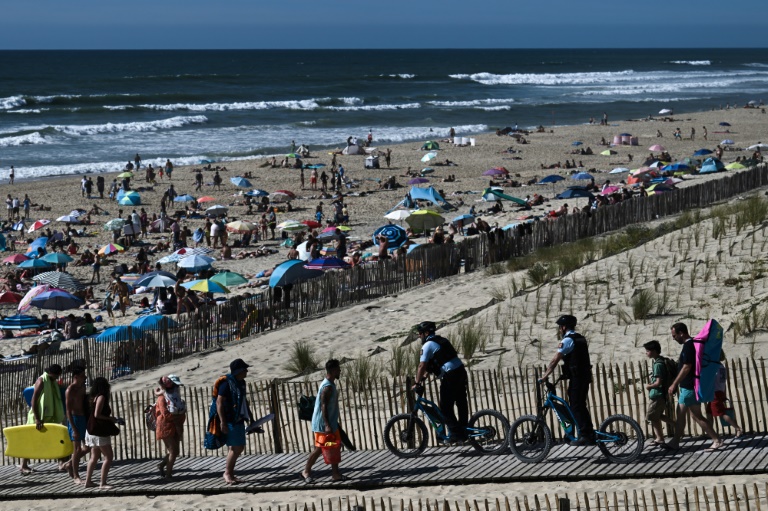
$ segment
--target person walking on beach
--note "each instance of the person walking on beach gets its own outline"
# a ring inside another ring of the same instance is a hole
[[[96,487],[92,480],[93,472],[103,453],[104,459],[101,469],[99,489],[106,490],[113,488],[107,484],[107,477],[113,461],[113,450],[111,444],[111,436],[119,431],[116,425],[118,421],[113,415],[109,404],[110,398],[110,385],[107,379],[103,377],[97,377],[93,382],[90,388],[90,418],[92,418],[92,428],[86,428],[85,442],[87,446],[91,448],[91,457],[88,463],[86,471],[85,487]]]
[[[174,463],[180,452],[180,444],[183,434],[183,427],[186,417],[186,405],[181,396],[180,388],[183,384],[178,376],[172,374],[160,378],[159,383],[160,387],[155,390],[157,400],[155,409],[156,417],[156,440],[162,440],[168,452],[158,466],[161,476],[167,481],[171,481]]]
[[[31,205],[31,200],[28,196],[28,194],[25,194],[25,197],[23,201],[24,217],[25,219],[29,218],[29,216]]]
[[[662,424],[662,420],[670,427],[674,427],[675,423],[671,418],[668,396],[665,383],[669,383],[670,376],[667,373],[664,357],[661,356],[661,346],[658,341],[652,340],[643,345],[647,357],[653,360],[652,372],[650,382],[644,386],[649,392],[649,404],[647,410],[646,419],[651,425],[655,435],[655,439],[653,443],[657,446],[661,446],[665,445],[665,439]]]
[[[98,177],[97,175],[96,185],[98,193],[99,193],[100,199],[104,199],[105,184],[105,180],[103,176],[99,175]]]
[[[30,408],[27,420],[28,425],[34,424],[37,430],[43,429],[45,423],[62,424],[65,418],[61,392],[58,383],[63,371],[60,365],[52,363],[35,382]],[[29,466],[29,460],[23,458],[20,470],[21,475],[31,474],[32,470]]]
[[[677,450],[686,425],[686,419],[689,413],[692,418],[713,441],[708,450],[716,450],[722,447],[723,443],[717,434],[702,415],[700,404],[696,396],[695,385],[695,371],[696,353],[693,340],[690,336],[686,324],[679,322],[671,326],[671,336],[682,348],[678,364],[678,375],[669,387],[668,393],[671,397],[679,389],[675,434],[674,438],[666,444],[670,450]]]
[[[75,484],[80,485],[82,481],[79,476],[79,462],[90,450],[85,444],[87,419],[89,414],[89,405],[86,393],[85,383],[86,379],[85,370],[82,366],[74,366],[72,370],[72,382],[67,389],[65,394],[66,412],[69,434],[74,446],[73,452],[67,468],[70,475],[73,479]]]
[[[140,168],[142,159],[141,158],[139,154],[137,153],[134,158],[134,167],[137,172]]]
[[[230,371],[225,380],[220,383],[217,390],[216,409],[221,425],[221,432],[226,438],[226,444],[229,448],[223,477],[227,485],[237,484],[243,482],[235,476],[235,466],[238,458],[244,450],[246,441],[245,422],[253,423],[252,415],[248,404],[245,380],[250,366],[241,359],[236,359],[230,363]]]
[[[724,423],[734,428],[736,438],[742,437],[743,432],[736,421],[734,416],[731,416],[728,412],[734,410],[730,410],[726,407],[727,395],[726,390],[728,374],[727,368],[724,363],[725,361],[725,353],[721,350],[718,366],[718,373],[715,379],[715,389],[714,400],[706,406],[706,420],[712,426],[715,417],[719,417]]]
[[[14,184],[15,175],[15,171],[14,166],[11,166],[9,176],[9,184],[12,185]]]
[[[562,359],[564,363],[563,374],[569,378],[568,400],[581,437],[570,445],[581,446],[595,444],[595,435],[593,425],[587,403],[589,387],[592,380],[591,363],[586,339],[575,331],[577,320],[573,315],[562,315],[556,322],[558,329],[558,336],[561,340],[558,346],[558,350],[539,380],[542,383],[554,370]]]
[[[322,453],[322,446],[329,442],[340,442],[339,425],[338,391],[336,386],[336,382],[340,376],[341,371],[339,360],[331,359],[325,363],[326,376],[319,387],[312,416],[312,429],[314,434],[315,448],[309,456],[304,469],[300,474],[305,483],[312,484],[316,480],[311,476],[312,468]],[[339,463],[331,464],[333,481],[342,481],[348,479],[339,472]]]
[[[392,151],[390,150],[392,149],[388,148],[385,154],[385,160],[387,168],[388,169],[390,168]]]
[[[317,190],[317,178],[318,180],[317,170],[313,168],[311,171],[310,176],[310,189],[315,190]]]
[[[172,180],[172,175],[174,168],[174,167],[170,159],[167,159],[165,165],[165,172],[169,179],[170,180]]]
[[[271,234],[271,239],[274,240],[275,238],[275,231],[277,224],[276,214],[274,208],[270,207],[267,216],[268,227],[269,227]]]
[[[300,169],[300,184],[302,191],[305,187],[305,182],[304,167],[303,165]]]
[[[708,132],[706,126],[704,126],[702,127],[703,133],[703,139],[706,140],[708,139]]]
[[[201,170],[197,168],[195,176],[195,180],[196,184],[195,191],[200,191],[202,187],[203,183],[203,175]]]

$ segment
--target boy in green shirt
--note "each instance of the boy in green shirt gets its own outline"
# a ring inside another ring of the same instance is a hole
[[[675,423],[670,417],[669,408],[667,405],[667,385],[664,383],[667,378],[665,362],[663,357],[661,357],[661,347],[659,341],[653,340],[643,344],[647,357],[653,360],[652,372],[649,383],[645,386],[649,393],[649,403],[647,411],[646,420],[651,424],[655,435],[654,444],[661,447],[665,446],[665,439],[662,427],[662,420],[670,427],[674,429]]]

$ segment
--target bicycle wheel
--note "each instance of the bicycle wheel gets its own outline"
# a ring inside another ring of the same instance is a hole
[[[509,429],[509,422],[500,412],[493,410],[482,410],[472,415],[470,419],[468,425],[469,442],[473,448],[482,453],[487,454],[500,454],[505,452],[508,447],[506,438],[506,434]]]
[[[543,420],[531,415],[519,417],[511,426],[508,435],[508,446],[515,456],[521,461],[527,463],[536,463],[541,461],[546,458],[552,446],[552,440],[551,431]]]
[[[400,414],[389,419],[384,429],[384,442],[386,446],[391,452],[399,457],[406,458],[418,457],[425,450],[428,440],[428,432],[425,423],[420,419],[409,414]]]
[[[629,463],[638,458],[644,448],[644,436],[641,428],[635,420],[625,415],[612,415],[603,422],[596,433],[596,441],[601,452],[611,461],[617,463]]]

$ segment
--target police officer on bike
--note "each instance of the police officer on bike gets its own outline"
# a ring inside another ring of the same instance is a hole
[[[468,409],[467,390],[468,376],[464,365],[449,340],[436,334],[436,326],[434,322],[426,321],[418,325],[417,330],[422,342],[420,361],[415,378],[415,387],[421,385],[429,372],[441,378],[439,406],[445,422],[449,436],[448,442],[461,442],[467,440]],[[458,411],[458,415],[454,413],[454,405]]]
[[[580,334],[575,331],[577,320],[573,315],[562,315],[557,319],[559,343],[558,350],[539,381],[544,381],[554,370],[560,361],[564,362],[563,375],[569,379],[568,400],[571,409],[579,429],[580,437],[578,441],[571,443],[571,445],[586,445],[594,443],[594,429],[587,404],[589,386],[592,380],[592,373],[587,340]]]

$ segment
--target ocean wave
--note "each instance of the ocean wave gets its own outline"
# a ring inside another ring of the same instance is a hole
[[[487,111],[502,111],[511,110],[511,106],[507,105],[500,105],[496,106],[478,106],[474,108],[477,109]]]
[[[12,96],[4,98],[0,98],[0,110],[7,110],[18,107],[26,105],[26,102],[23,96]]]
[[[558,73],[530,73],[496,74],[487,72],[471,74],[455,74],[449,75],[450,78],[473,81],[487,85],[582,85],[614,82],[618,77],[630,77],[636,74],[633,70],[625,70],[616,72]]]
[[[587,97],[590,96],[615,96],[655,93],[660,93],[664,94],[673,93],[677,93],[692,90],[730,89],[737,85],[754,80],[751,78],[745,78],[735,77],[731,79],[707,80],[701,81],[679,82],[663,83],[665,82],[620,85],[618,84],[608,87],[576,92],[571,93],[574,95]]]
[[[674,60],[667,63],[680,65],[703,66],[707,66],[711,65],[711,60],[694,60],[690,61],[686,60]]]
[[[746,64],[742,64],[747,67],[760,68],[768,68],[768,64],[764,63],[744,63]]]
[[[179,116],[173,118],[144,122],[118,123],[110,123],[95,125],[60,125],[50,127],[59,132],[75,136],[100,134],[107,133],[132,132],[146,132],[177,128],[192,124],[202,124],[209,121],[205,116],[191,116],[185,117]]]
[[[434,106],[445,107],[474,107],[481,106],[504,105],[515,102],[515,100],[511,98],[505,99],[500,98],[496,99],[482,99],[463,101],[428,101],[427,103]]]
[[[21,114],[38,114],[43,112],[49,110],[48,108],[42,108],[40,109],[26,109],[10,110],[6,113]]]
[[[412,79],[416,77],[416,75],[414,74],[403,73],[401,74],[397,74],[379,75],[381,76],[385,76],[393,78],[408,79]]]
[[[45,137],[38,132],[34,132],[23,135],[0,138],[0,147],[5,147],[29,145],[47,144],[52,142],[51,140]]]
[[[348,106],[330,106],[324,108],[335,111],[387,111],[407,109],[414,109],[421,108],[421,103],[406,103],[404,104],[392,104],[370,105]]]

